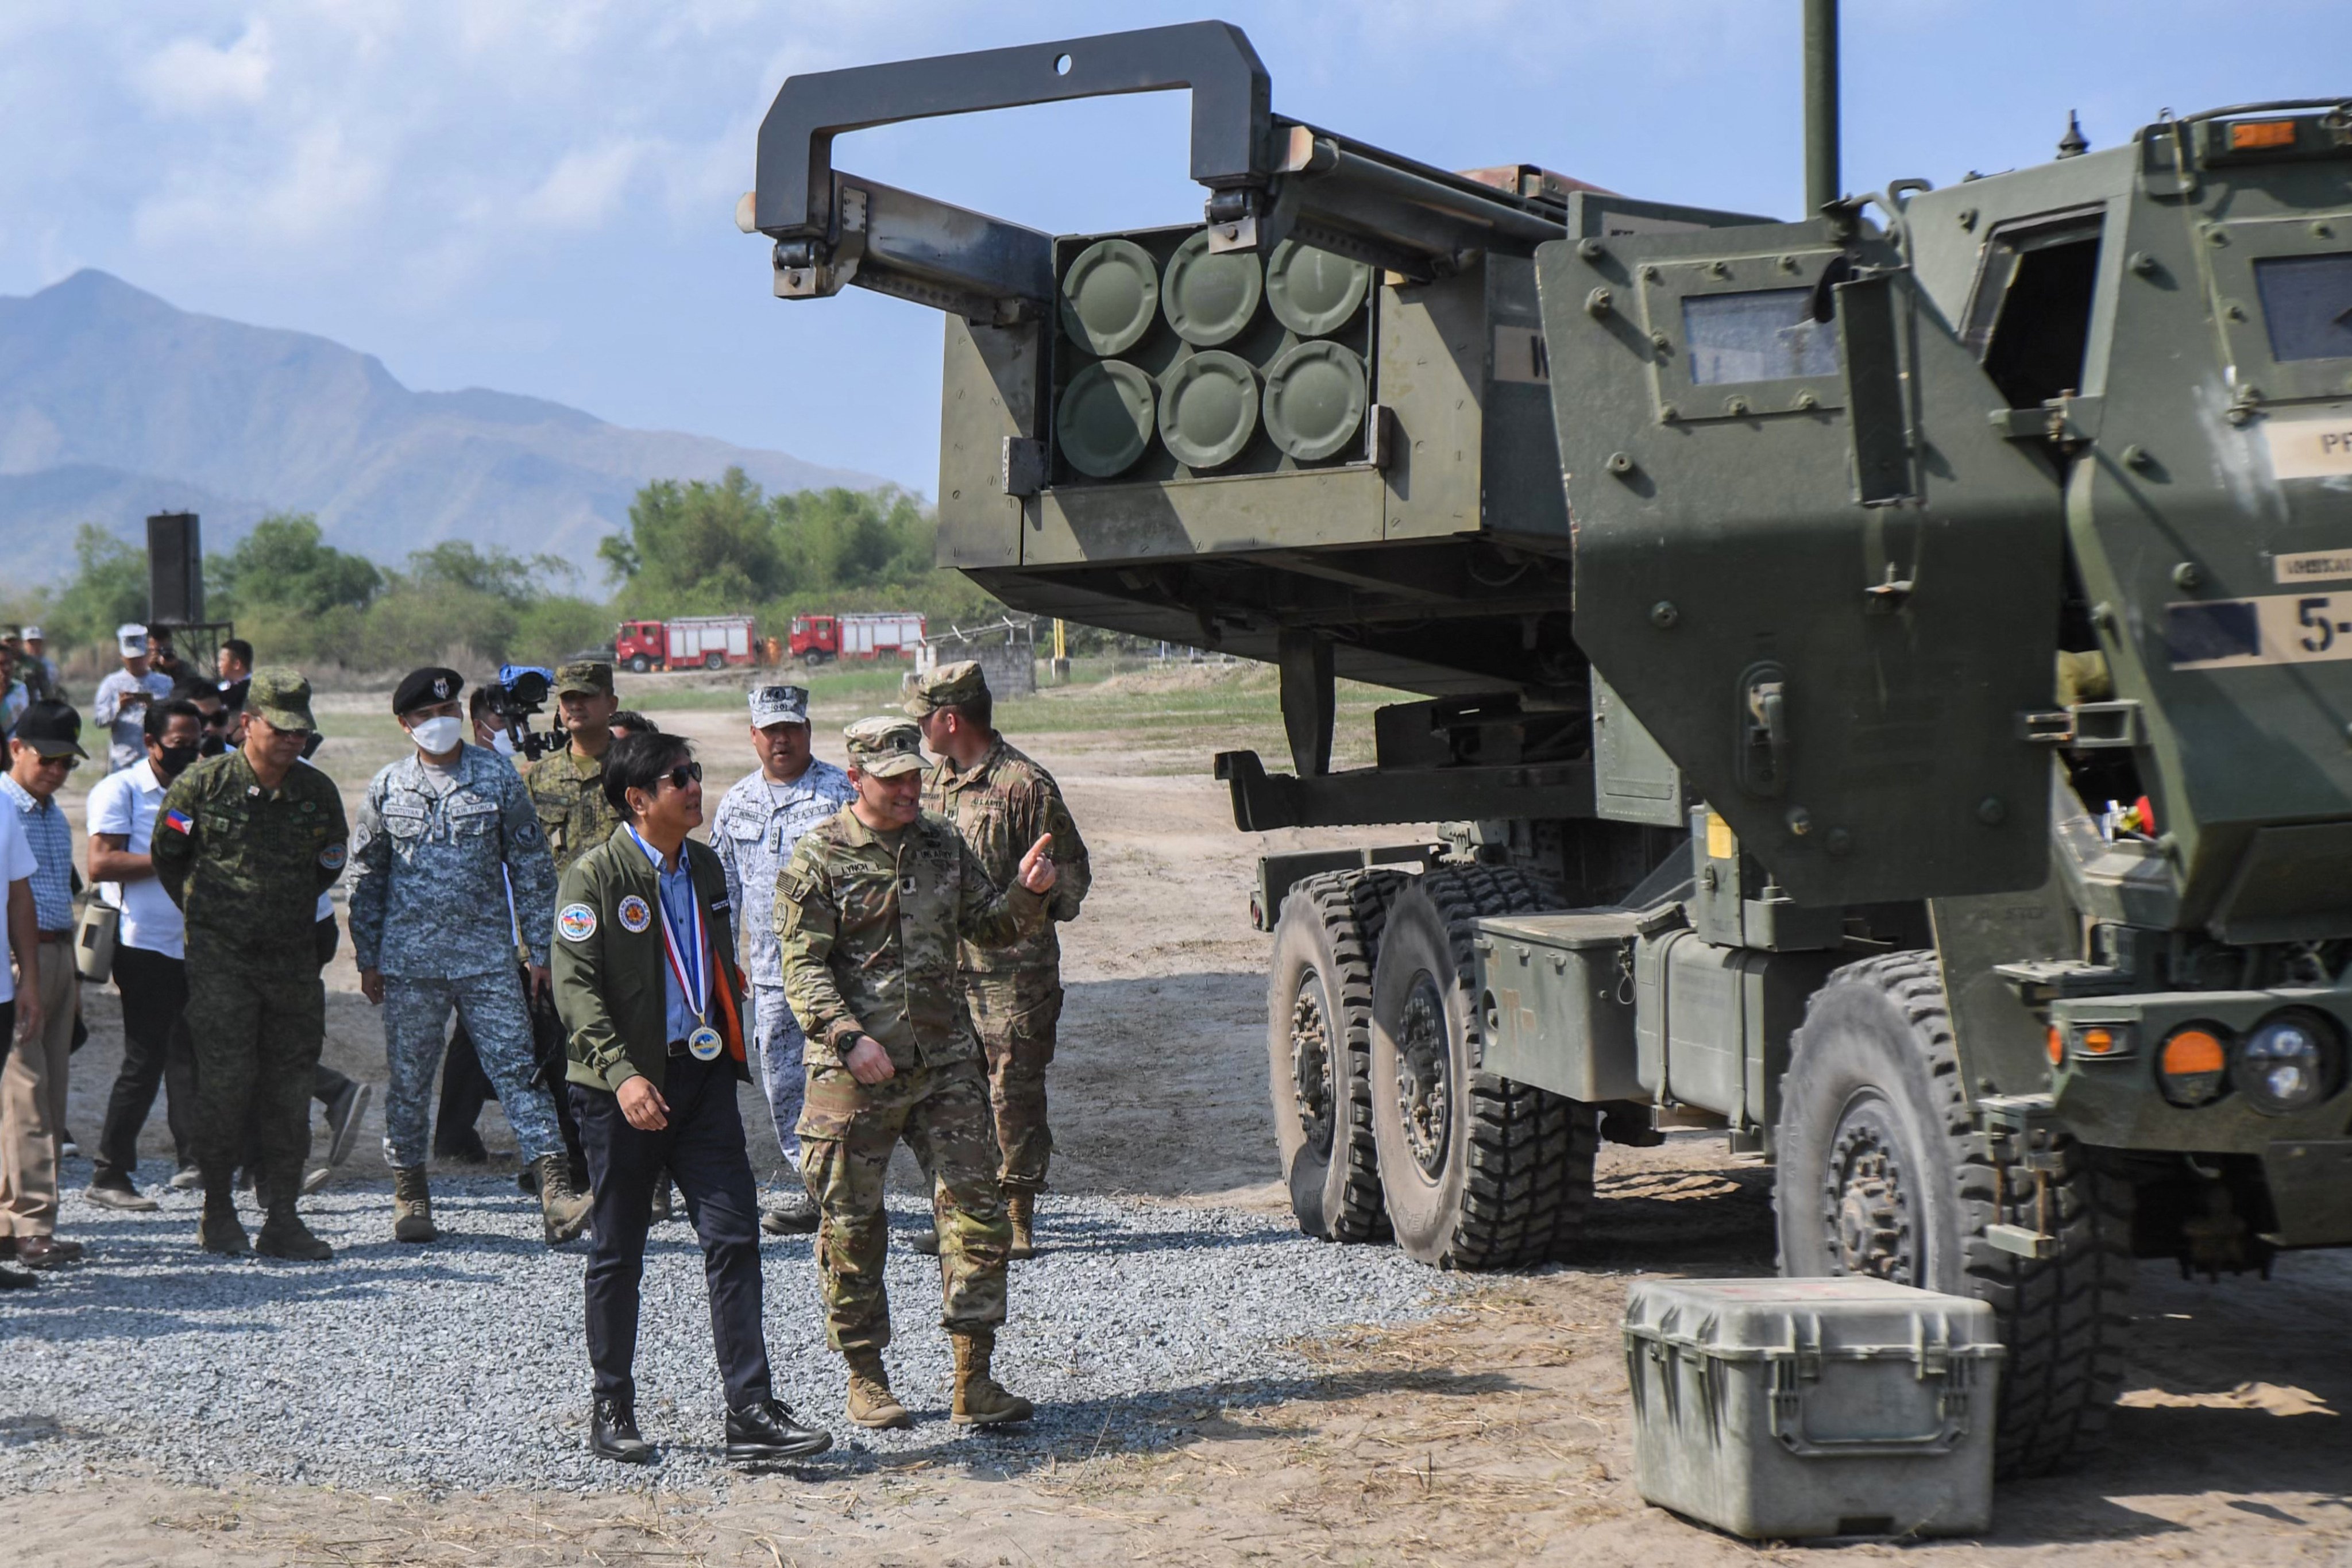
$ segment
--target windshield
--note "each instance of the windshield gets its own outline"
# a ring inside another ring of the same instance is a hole
[[[1702,384],[1836,374],[1839,367],[1833,325],[1812,319],[1814,289],[1801,288],[1686,297],[1683,302],[1685,332],[1689,345],[1692,382]]]
[[[2263,258],[2253,264],[2273,359],[2280,362],[2352,356],[2352,252],[2320,256]]]

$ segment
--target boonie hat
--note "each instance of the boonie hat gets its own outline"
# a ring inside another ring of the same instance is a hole
[[[439,667],[417,668],[403,679],[393,697],[393,710],[397,718],[415,710],[455,700],[465,686],[464,679],[454,669]]]
[[[808,693],[805,688],[790,685],[772,685],[755,688],[749,694],[751,725],[761,730],[776,723],[808,723]]]
[[[905,712],[913,717],[922,718],[940,709],[976,700],[988,692],[981,664],[971,659],[939,666],[923,674],[909,673],[902,683]]]
[[[142,624],[125,623],[119,626],[117,632],[119,649],[122,657],[134,657],[148,652],[148,630]]]
[[[287,667],[265,667],[251,677],[245,705],[247,711],[260,717],[268,727],[283,731],[311,732],[317,729],[310,706],[311,694],[310,685],[301,672]]]
[[[552,689],[555,695],[614,695],[614,671],[610,664],[603,661],[579,660],[559,665]]]
[[[882,715],[858,721],[844,730],[851,766],[877,778],[889,778],[921,770],[926,765],[920,749],[920,731],[906,719]]]
[[[29,704],[18,719],[12,736],[45,758],[66,756],[86,758],[88,754],[79,742],[81,722],[79,713],[67,702],[45,700]]]

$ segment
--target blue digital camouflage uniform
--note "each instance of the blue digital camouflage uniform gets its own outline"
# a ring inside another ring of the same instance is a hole
[[[781,954],[772,921],[778,881],[802,836],[854,799],[855,791],[843,769],[813,758],[803,774],[789,784],[776,784],[758,770],[737,783],[721,800],[712,822],[709,840],[721,864],[744,946],[743,967],[752,987],[754,1048],[764,1091],[785,1160],[796,1172],[802,1157],[797,1125],[804,1096],[803,1035],[786,1001]]]
[[[547,965],[554,916],[555,871],[530,796],[514,769],[492,752],[466,743],[448,781],[436,779],[415,754],[385,767],[372,781],[353,833],[350,918],[357,965],[383,973],[388,1072],[384,1150],[394,1168],[421,1167],[428,1159],[430,1097],[453,1005],[474,1044],[528,1162],[563,1150],[552,1100],[536,1081],[530,1021],[513,957],[518,925],[533,965]],[[511,924],[507,901],[509,884],[515,905]]]

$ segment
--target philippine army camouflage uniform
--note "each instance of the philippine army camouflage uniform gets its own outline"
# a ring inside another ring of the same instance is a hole
[[[621,816],[605,797],[603,787],[604,757],[590,758],[568,747],[530,763],[521,773],[559,878],[586,851],[604,842],[621,825]],[[613,694],[611,666],[596,661],[579,661],[560,666],[552,690],[556,694]]]
[[[1076,919],[1090,885],[1090,869],[1084,843],[1051,774],[999,736],[973,767],[959,772],[950,759],[939,758],[926,779],[925,807],[954,824],[995,886],[1011,886],[1024,854],[1047,833],[1058,877],[1046,899],[1048,921],[1010,945],[992,949],[966,942],[959,953],[967,993],[989,1072],[994,1127],[1001,1152],[1000,1183],[1009,1190],[1034,1192],[1045,1187],[1052,1147],[1045,1072],[1054,1057],[1062,1001],[1055,923]],[[979,665],[968,661],[941,667],[911,685],[906,710],[916,716],[979,698],[986,690]]]
[[[802,837],[781,882],[774,917],[789,1003],[808,1034],[806,1101],[800,1124],[803,1177],[823,1214],[816,1246],[829,1342],[836,1351],[879,1350],[890,1341],[890,1323],[883,1275],[887,1229],[883,1205],[884,1176],[892,1148],[902,1138],[932,1174],[942,1283],[942,1324],[953,1332],[992,1329],[1005,1318],[1005,1274],[1011,1234],[997,1181],[985,1082],[957,970],[959,942],[1001,946],[1036,928],[1045,900],[1017,885],[1001,892],[952,827],[932,816],[886,835],[866,827],[847,806]],[[919,731],[904,720],[873,719],[849,727],[852,767],[891,777],[921,768]],[[887,1053],[897,1075],[878,1085],[860,1086],[843,1062],[859,1035],[874,1038]]]
[[[549,964],[557,875],[523,782],[503,760],[486,749],[464,743],[451,773],[437,778],[415,754],[385,767],[372,782],[353,831],[350,921],[357,965],[382,972],[388,1066],[384,1148],[395,1170],[425,1165],[429,1155],[429,1101],[451,1011],[455,1008],[515,1131],[524,1163],[563,1150],[553,1101],[537,1082],[531,1026],[514,958],[514,931],[519,926],[532,965]],[[506,900],[510,886],[514,910],[511,926]]]
[[[185,1015],[197,1061],[196,1156],[208,1194],[227,1195],[250,1117],[260,1195],[270,1209],[294,1203],[310,1140],[309,1105],[323,1036],[323,991],[315,935],[317,902],[345,868],[348,831],[338,787],[321,770],[296,763],[275,791],[263,788],[241,751],[194,763],[174,781],[160,806],[152,855],[161,886],[184,911],[189,999]],[[253,676],[247,701],[272,728],[311,730],[308,682],[295,671],[265,668]]]

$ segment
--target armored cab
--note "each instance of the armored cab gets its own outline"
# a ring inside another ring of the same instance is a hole
[[[1573,1258],[1596,1142],[1708,1125],[1780,1168],[1778,1239],[1789,1272],[1873,1276],[1987,1300],[2012,1352],[1997,1444],[2008,1468],[2044,1468],[2095,1437],[2114,1376],[2132,1257],[2244,1270],[2283,1247],[2352,1243],[2352,104],[2257,104],[2149,123],[2127,143],[1936,191],[1918,180],[1854,198],[1836,180],[1833,7],[1809,4],[1810,215],[1792,222],[1621,197],[1529,164],[1449,174],[1273,113],[1266,71],[1238,30],[1213,22],[793,79],[761,127],[760,182],[738,218],[773,239],[777,293],[819,299],[854,282],[946,314],[940,558],[1021,608],[1235,652],[1279,666],[1290,767],[1220,755],[1239,826],[1362,826],[1361,847],[1265,859],[1255,907],[1273,935],[1268,1046],[1276,1136],[1304,1227],[1466,1268]],[[1049,236],[833,169],[831,137],[861,125],[1089,95],[1181,89],[1192,93],[1192,173],[1210,193],[1200,221],[1123,235]],[[1331,771],[1332,681],[1388,685],[1373,768]],[[1433,823],[1441,843],[1396,846],[1381,825]]]

